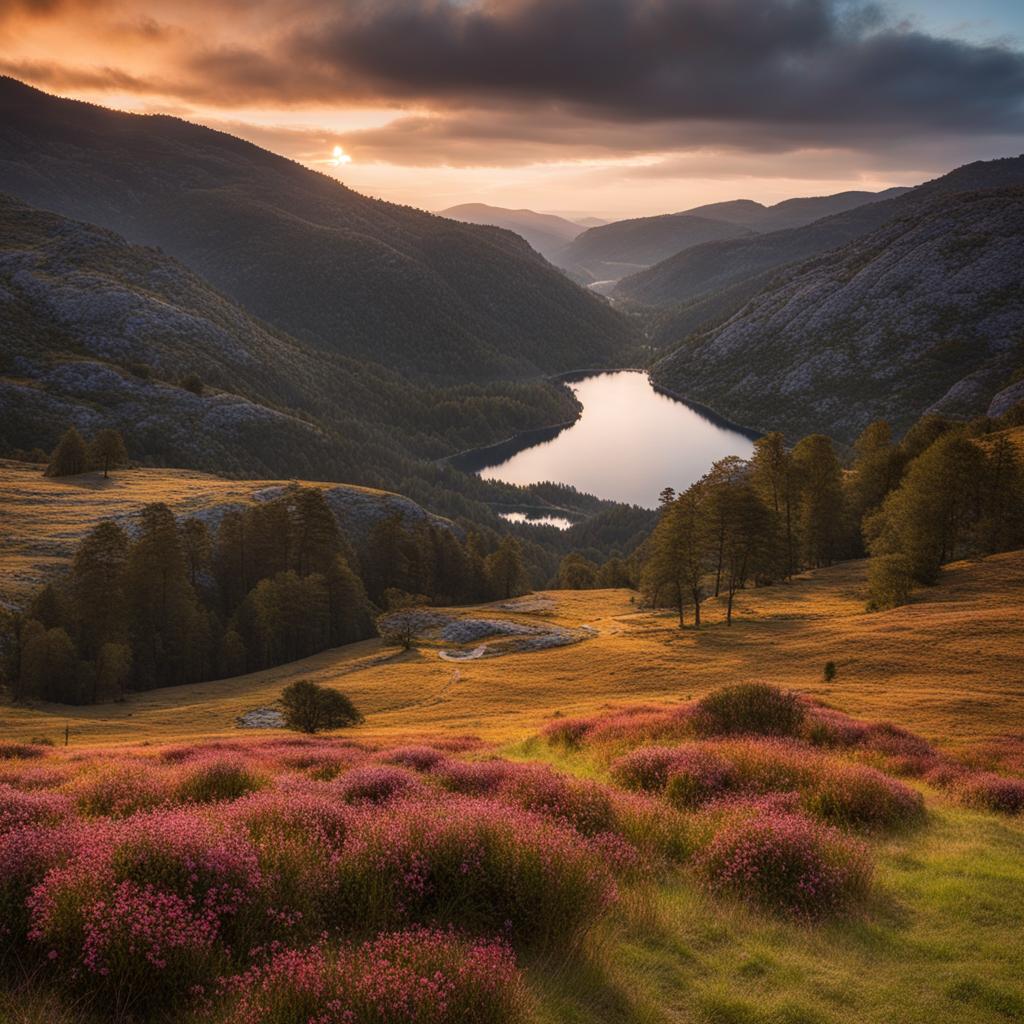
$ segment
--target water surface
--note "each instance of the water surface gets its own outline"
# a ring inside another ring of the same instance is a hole
[[[600,497],[651,508],[657,507],[658,495],[667,485],[681,491],[702,476],[715,460],[731,455],[750,457],[754,434],[655,390],[643,371],[617,371],[590,375],[568,383],[584,407],[581,417],[571,426],[534,433],[496,447],[462,455],[457,464],[486,478],[524,485],[549,481],[564,483]]]

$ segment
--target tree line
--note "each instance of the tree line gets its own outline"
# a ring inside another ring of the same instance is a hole
[[[127,528],[115,520],[102,520],[81,540],[66,577],[40,588],[25,611],[0,617],[0,666],[13,699],[39,699],[75,704],[123,698],[127,692],[201,681],[267,668],[375,635],[374,618],[382,607],[414,599],[422,603],[449,604],[508,597],[522,592],[527,583],[516,538],[472,533],[464,535],[425,519],[410,523],[399,512],[376,521],[358,553],[341,530],[321,488],[291,485],[276,499],[203,517],[177,518],[165,503],[148,504]]]
[[[749,585],[767,585],[843,559],[869,556],[869,609],[888,608],[906,601],[914,587],[935,582],[941,566],[950,561],[1024,546],[1024,466],[1004,428],[1024,424],[1023,404],[996,421],[984,417],[966,424],[931,416],[921,419],[897,444],[886,421],[871,423],[854,443],[851,463],[845,468],[829,438],[821,434],[809,435],[790,448],[781,434],[772,432],[758,440],[750,460],[729,457],[716,462],[705,476],[679,494],[670,488],[662,492],[657,525],[630,559],[612,559],[600,566],[575,553],[562,558],[558,585],[573,588],[632,585],[640,588],[651,605],[676,609],[681,627],[689,619],[699,628],[703,602],[711,596],[724,599],[726,624],[731,624],[736,593]]]

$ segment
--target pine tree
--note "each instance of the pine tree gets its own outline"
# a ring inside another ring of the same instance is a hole
[[[250,589],[246,568],[248,560],[247,527],[246,517],[240,512],[232,510],[223,516],[217,534],[214,562],[214,570],[221,598],[222,607],[225,618],[231,615],[240,605]]]
[[[324,575],[327,594],[330,641],[332,646],[342,645],[370,637],[375,633],[368,600],[362,582],[341,555],[336,555]]]
[[[889,425],[886,421],[875,421],[866,428],[854,443],[855,459],[848,488],[850,516],[858,527],[864,516],[871,513],[881,505],[885,497],[899,482],[901,467],[900,452],[893,442]]]
[[[775,431],[755,441],[755,451],[751,461],[751,482],[769,512],[774,553],[773,561],[775,574],[788,579],[796,572],[797,556],[796,540],[798,487],[796,472],[791,454],[786,450],[784,436]]]
[[[98,432],[93,439],[89,451],[89,460],[92,465],[103,469],[104,478],[108,478],[109,471],[125,464],[129,457],[122,436],[117,430],[106,428]]]
[[[900,486],[890,494],[878,511],[867,519],[865,529],[872,556],[898,554],[908,557],[912,578],[922,584],[934,583],[942,563],[971,552],[980,510],[980,491],[985,465],[983,451],[961,431],[944,433],[922,454],[910,464]]]
[[[83,539],[75,555],[70,579],[79,651],[85,658],[94,659],[104,644],[122,642],[127,638],[129,619],[126,590],[126,575],[129,547],[128,537],[123,529],[112,520],[104,520],[91,530]]]
[[[799,484],[799,534],[801,559],[804,566],[817,567],[828,565],[841,555],[845,523],[841,467],[829,438],[818,433],[804,438],[794,448],[792,457]]]
[[[293,549],[291,563],[301,577],[314,572],[322,573],[341,549],[341,539],[337,521],[320,488],[305,487],[295,489],[292,495],[293,505],[294,527],[292,539]]]
[[[71,426],[64,434],[53,451],[44,474],[49,477],[60,477],[85,473],[88,467],[88,455],[85,443],[75,427]]]
[[[128,590],[137,673],[145,685],[172,685],[194,680],[197,663],[196,648],[201,639],[201,623],[196,595],[189,583],[180,535],[174,515],[164,503],[145,506],[140,515],[140,537],[130,550],[128,569]]]
[[[645,586],[655,606],[660,604],[667,590],[678,612],[680,628],[684,625],[687,603],[693,606],[695,629],[700,627],[705,575],[716,563],[716,551],[713,542],[716,538],[706,522],[708,489],[705,482],[697,482],[671,502],[663,506],[661,514],[647,546],[647,553],[642,572]]]
[[[558,589],[580,590],[593,588],[597,585],[598,568],[595,564],[576,551],[563,557],[560,563],[557,580]]]
[[[521,547],[518,540],[511,536],[505,536],[501,542],[497,550],[487,557],[485,564],[485,572],[494,592],[500,597],[507,599],[523,592],[526,583],[525,572],[523,567]]]
[[[181,541],[190,583],[194,589],[197,585],[199,576],[209,568],[212,550],[212,544],[208,528],[203,521],[194,517],[190,517],[181,524]]]

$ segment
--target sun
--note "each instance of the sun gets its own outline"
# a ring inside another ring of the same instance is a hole
[[[339,145],[335,145],[332,152],[330,163],[337,167],[352,163],[352,157],[346,153],[343,147]]]

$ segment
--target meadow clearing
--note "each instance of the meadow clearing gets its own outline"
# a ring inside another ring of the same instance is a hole
[[[939,583],[892,612],[864,612],[865,565],[855,561],[805,574],[790,583],[740,593],[733,627],[710,599],[702,631],[679,630],[672,614],[641,609],[631,591],[552,591],[522,601],[444,610],[451,616],[592,629],[592,637],[567,647],[460,662],[442,660],[436,639],[403,652],[371,640],[246,677],[134,694],[124,703],[74,708],[43,705],[0,708],[0,853],[8,960],[0,1020],[14,1024],[91,1024],[132,1019],[247,1024],[462,1022],[713,1024],[933,1024],[937,1021],[1000,1022],[1024,1018],[1024,823],[1019,812],[1024,777],[1024,552],[946,566]],[[323,738],[235,727],[236,715],[272,704],[283,686],[302,677],[345,690],[367,717],[364,725]],[[704,697],[750,680],[765,680],[790,712],[759,708],[738,729],[702,718]],[[44,517],[52,530],[62,530],[59,506]],[[838,672],[827,684],[821,669],[831,659]]]

